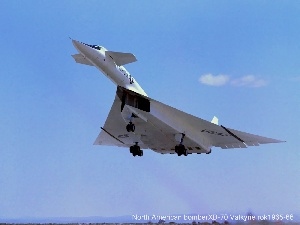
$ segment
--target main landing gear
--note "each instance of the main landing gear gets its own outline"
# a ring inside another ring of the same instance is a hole
[[[136,144],[130,147],[130,154],[131,152],[134,157],[137,156],[141,156],[139,157],[143,156],[143,150],[140,149],[140,146],[138,146],[138,142],[136,142]]]
[[[188,154],[187,150],[183,144],[178,144],[180,145],[176,145],[175,148],[175,152],[176,152],[178,156],[184,155],[185,156],[189,155]]]
[[[185,134],[182,134],[181,141],[180,139],[180,144],[175,146],[175,151],[179,157],[180,156],[182,155],[186,156],[188,155],[188,151],[187,150],[183,144],[183,140],[185,136]]]

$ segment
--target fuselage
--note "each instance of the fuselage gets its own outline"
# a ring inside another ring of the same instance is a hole
[[[135,92],[142,95],[147,96],[145,92],[138,83],[125,68],[124,66],[118,66],[110,55],[106,54],[107,49],[103,47],[95,45],[91,45],[85,44],[75,40],[71,40],[73,44],[80,54],[86,58],[89,62],[97,68],[112,81],[115,85],[123,87],[127,89]]]

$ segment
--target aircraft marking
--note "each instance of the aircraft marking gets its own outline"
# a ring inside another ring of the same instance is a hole
[[[231,136],[225,133],[224,135],[224,133],[215,131],[203,129],[202,131],[201,129],[201,132],[205,132],[210,134],[222,136]]]
[[[117,136],[119,137],[117,138],[129,138],[129,135],[127,134],[122,134]]]

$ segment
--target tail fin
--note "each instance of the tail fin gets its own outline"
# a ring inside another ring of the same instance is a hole
[[[211,123],[218,125],[218,119],[215,115],[211,121]]]

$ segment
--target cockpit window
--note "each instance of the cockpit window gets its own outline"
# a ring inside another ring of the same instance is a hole
[[[101,50],[101,47],[97,45],[92,45],[89,47],[95,48],[93,49]]]
[[[84,45],[88,46],[97,50],[101,50],[101,47],[97,45],[91,45],[83,43]]]

